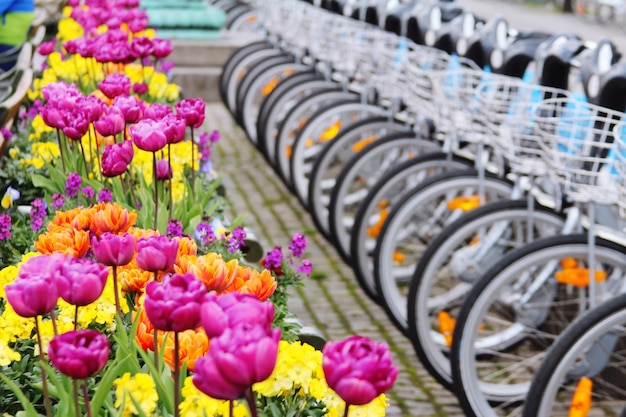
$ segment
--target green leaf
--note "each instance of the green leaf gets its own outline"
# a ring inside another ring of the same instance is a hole
[[[37,174],[33,174],[31,177],[32,182],[35,187],[42,188],[47,191],[51,194],[58,192],[56,184],[50,179],[41,175]]]
[[[33,405],[27,398],[21,390],[18,385],[4,375],[5,374],[0,373],[0,378],[15,395],[19,400],[21,404],[24,408],[26,413],[26,417],[38,417],[38,414]]]
[[[120,358],[116,358],[116,363],[113,365],[108,367],[104,373],[91,399],[91,407],[93,415],[99,415],[99,413],[105,400],[109,397],[115,380],[123,374],[122,369],[126,367],[127,365],[126,361],[131,357],[129,356]]]

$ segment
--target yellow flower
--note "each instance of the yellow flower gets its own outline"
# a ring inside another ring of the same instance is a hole
[[[32,335],[34,327],[34,320],[31,318],[25,318],[18,315],[13,309],[9,303],[6,303],[4,312],[0,316],[0,327],[2,330],[0,333],[0,340],[1,340],[7,343],[11,343],[21,339],[30,339]]]
[[[141,373],[132,376],[127,372],[122,377],[113,382],[116,387],[115,392],[116,400],[114,406],[118,408],[123,405],[123,416],[128,416],[137,415],[138,412],[131,397],[135,400],[145,414],[148,415],[152,414],[156,408],[158,397],[155,384],[151,376],[147,374]]]
[[[28,139],[37,140],[41,138],[44,133],[53,132],[55,128],[49,127],[51,126],[46,125],[41,115],[39,114],[34,117],[31,123],[31,130],[32,132]],[[58,144],[57,147],[58,148]]]
[[[31,150],[32,154],[39,158],[40,158],[47,162],[50,162],[58,159],[60,155],[59,148],[57,144],[52,142],[38,142],[33,144]]]
[[[17,278],[19,269],[22,264],[29,259],[35,256],[39,256],[39,254],[35,252],[30,252],[24,255],[23,254],[21,261],[16,266],[12,265],[6,267],[0,270],[0,298],[5,298],[4,287],[13,282]]]
[[[34,157],[36,158],[32,158],[24,159],[20,160],[20,163],[23,167],[32,166],[37,169],[40,169],[44,167],[44,161],[40,158]]]
[[[63,42],[83,36],[84,31],[82,27],[79,23],[74,20],[70,18],[64,18],[59,20],[58,25],[58,29],[57,38]]]
[[[191,377],[187,377],[184,382],[184,385],[181,392],[184,399],[179,406],[181,416],[190,417],[221,416],[225,417],[229,416],[229,401],[214,399],[206,395],[197,389],[193,383]],[[233,411],[234,417],[248,417],[247,407],[240,401],[236,401]]]
[[[0,366],[6,366],[10,365],[14,361],[18,361],[21,359],[21,355],[17,352],[13,351],[6,342],[0,339]]]
[[[16,159],[19,155],[20,152],[18,148],[14,147],[9,150],[9,155],[12,159]]]

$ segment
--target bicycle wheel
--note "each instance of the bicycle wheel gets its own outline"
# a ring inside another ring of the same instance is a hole
[[[465,213],[457,220],[446,227],[429,245],[418,263],[410,283],[407,305],[409,337],[419,358],[431,375],[445,387],[452,390],[451,366],[448,357],[451,331],[447,326],[456,316],[472,286],[492,265],[512,250],[538,238],[556,235],[563,229],[564,216],[540,205],[530,213],[527,200],[505,200],[490,203]]]
[[[446,226],[463,214],[465,200],[469,200],[468,205],[472,206],[474,201],[479,204],[477,192],[481,181],[475,168],[441,174],[428,180],[411,190],[394,207],[385,221],[377,241],[374,256],[374,281],[383,307],[399,330],[408,335],[407,298],[410,281],[416,266],[427,246],[442,230]],[[509,181],[486,173],[482,183],[485,201],[495,201],[507,198],[511,195],[512,185]]]
[[[308,200],[310,207],[310,212],[318,229],[329,239],[331,235],[328,218],[328,205],[331,193],[336,183],[338,173],[351,157],[362,150],[367,144],[377,140],[381,137],[390,133],[404,130],[406,135],[411,133],[406,125],[391,121],[386,117],[372,117],[349,125],[338,134],[336,138],[324,145],[313,165],[308,183]]]
[[[387,110],[372,104],[363,104],[362,102],[348,99],[334,103],[319,109],[302,128],[294,140],[290,160],[290,177],[293,191],[304,207],[309,207],[308,194],[308,185],[312,167],[317,157],[326,143],[335,139],[339,133],[340,134],[355,123],[368,118],[385,115]]]
[[[239,121],[244,130],[253,144],[258,147],[258,142],[256,125],[260,107],[263,101],[277,84],[288,75],[309,69],[307,65],[294,61],[293,58],[287,57],[283,58],[273,58],[265,62],[263,66],[260,66],[249,72],[241,84],[238,94],[238,102],[237,106]],[[248,77],[252,77],[250,83],[246,84]]]
[[[466,415],[485,417],[519,413],[516,409],[525,398],[531,381],[550,346],[570,323],[586,308],[587,287],[583,285],[576,286],[576,279],[588,277],[587,267],[589,248],[586,235],[564,235],[538,240],[513,251],[498,262],[474,285],[459,313],[454,329],[450,358],[455,392]],[[605,295],[616,294],[623,288],[626,259],[624,246],[596,238],[595,253],[595,273],[597,294]]]
[[[373,274],[374,263],[373,258],[376,242],[383,224],[390,210],[405,196],[408,191],[428,178],[441,173],[471,167],[474,161],[440,152],[436,152],[411,159],[402,163],[381,177],[371,189],[358,207],[350,236],[350,255],[354,272],[361,289],[374,301],[380,305],[380,300],[377,292]]]
[[[326,82],[321,75],[312,70],[294,74],[283,79],[272,91],[262,103],[257,120],[257,137],[258,147],[270,164],[274,165],[274,152],[276,136],[280,122],[291,108],[302,99],[311,94],[312,92],[321,88],[330,86],[331,82]]]
[[[321,108],[327,107],[329,104],[350,99],[357,99],[358,95],[347,92],[338,86],[321,89],[315,92],[297,104],[289,111],[280,125],[276,139],[274,155],[276,160],[275,167],[279,175],[288,187],[292,188],[290,168],[290,161],[293,151],[293,145],[298,134],[314,114]]]
[[[246,55],[234,65],[230,76],[227,81],[225,95],[226,99],[225,104],[235,118],[237,116],[236,110],[237,90],[245,75],[257,65],[267,59],[278,56],[284,56],[285,52],[277,48],[270,47],[268,48],[264,48],[253,51]]]
[[[356,213],[361,203],[367,196],[369,191],[384,174],[391,171],[401,163],[407,160],[439,151],[440,147],[437,142],[419,138],[415,131],[393,133],[375,141],[343,164],[331,192],[327,210],[328,224],[331,239],[346,262],[352,263],[350,248],[350,237],[355,221]]]
[[[262,49],[273,48],[269,41],[259,41],[244,46],[234,51],[229,57],[223,67],[219,82],[219,91],[221,99],[225,104],[227,101],[227,91],[230,78],[233,77],[233,72],[238,63],[248,55],[253,52]]]
[[[598,411],[600,415],[622,415],[626,399],[626,369],[623,365],[626,357],[626,294],[620,294],[583,314],[563,332],[548,352],[531,383],[522,417],[567,417],[571,415],[570,410],[579,401],[577,397],[583,396],[582,401],[587,401],[591,407],[589,415],[595,415],[594,410]],[[587,380],[591,381],[591,390],[588,395],[581,394]]]

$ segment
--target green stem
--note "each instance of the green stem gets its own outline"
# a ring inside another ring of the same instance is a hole
[[[168,180],[169,186],[169,218],[172,219],[173,203],[172,179],[173,173],[173,171],[172,174]],[[171,145],[172,144],[168,143],[168,167],[171,167]]]
[[[86,381],[83,381],[83,387],[82,385],[83,390],[83,394],[85,405],[87,416],[88,417],[92,417],[91,407],[90,406],[89,395],[87,386]]]
[[[89,177],[89,169],[85,153],[84,148],[82,142],[83,141],[79,139],[78,141],[82,156],[84,165],[85,174],[85,178],[88,179]]]
[[[344,414],[344,417],[348,417],[349,409],[350,405],[346,403]]]
[[[154,328],[153,326],[153,330],[154,358],[154,362],[155,368],[158,375],[159,369],[159,354],[158,331],[155,326]],[[158,281],[158,271],[154,271],[154,278],[155,282]]]
[[[229,400],[229,417],[233,417],[234,409],[234,404],[233,400]]]
[[[74,405],[76,412],[76,416],[79,417],[81,414],[81,412],[79,404],[78,390],[79,390],[77,381],[76,379],[72,379],[73,391],[73,397]]]
[[[92,138],[92,129],[95,133],[95,127],[94,129],[93,124],[91,124],[89,129],[90,141],[91,143],[92,139],[95,142],[96,153],[96,157],[98,172],[99,178],[101,182],[102,180],[101,166],[100,157],[100,147],[94,132],[93,135],[94,137]]]
[[[132,201],[134,207],[138,207],[138,201],[136,197],[134,192],[132,178],[129,170],[127,168],[126,174],[126,178],[128,182],[128,186],[129,188]]]
[[[258,417],[258,413],[257,410],[255,397],[251,387],[250,387],[244,393],[246,401],[247,401],[250,412],[251,417]]]
[[[78,314],[79,306],[77,305],[75,306],[74,321],[74,330],[77,330],[78,326]]]
[[[52,417],[51,404],[48,389],[47,380],[47,376],[44,368],[41,366],[42,388],[43,388],[44,402],[47,417]],[[43,345],[39,328],[39,318],[37,315],[35,318],[35,326],[37,338],[39,349],[39,358],[42,364],[44,363]]]
[[[157,227],[158,211],[158,191],[157,168],[157,161],[156,152],[153,152],[153,166],[154,198],[154,202],[155,206],[154,211],[154,223],[153,227],[156,231]]]
[[[195,146],[194,133],[194,129],[195,128],[191,127],[191,144],[192,142],[191,149],[191,176],[192,174],[191,183],[192,199],[195,199]]]
[[[117,271],[117,265],[113,265],[112,268],[113,279],[114,291],[115,302],[116,306],[116,311],[118,316],[122,321],[122,314],[120,302],[119,292],[118,288]]]
[[[56,314],[54,310],[53,309],[50,313],[51,323],[52,321],[53,332],[56,337],[59,333],[58,332],[57,323]]]
[[[180,375],[179,352],[179,332],[175,331],[174,334],[174,369],[173,373],[174,383],[174,417],[179,417],[180,388]]]
[[[61,137],[60,132],[61,131],[57,128],[56,130],[59,149],[62,167],[64,174],[66,173],[66,168],[64,154],[64,148]]]

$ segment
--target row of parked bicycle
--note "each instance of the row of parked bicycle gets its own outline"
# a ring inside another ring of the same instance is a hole
[[[346,259],[366,295],[384,308],[396,326],[410,338],[423,365],[441,384],[455,393],[467,416],[522,416],[624,415],[626,400],[626,370],[622,361],[626,315],[626,162],[626,62],[608,39],[591,44],[574,35],[515,31],[501,18],[485,22],[454,3],[329,1],[313,5],[297,0],[267,0],[246,4],[262,24],[266,38],[238,49],[225,65],[220,83],[222,98],[247,135],[311,214],[318,228]]]

